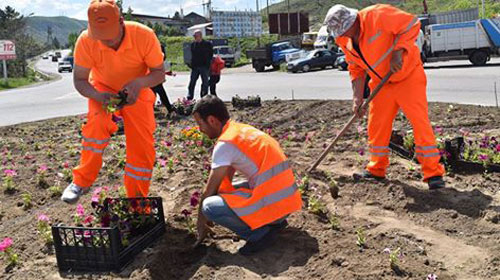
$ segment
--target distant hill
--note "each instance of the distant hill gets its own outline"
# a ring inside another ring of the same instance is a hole
[[[329,8],[336,4],[343,4],[349,7],[360,9],[378,3],[388,3],[415,14],[423,14],[423,0],[389,0],[383,1],[361,0],[290,0],[290,11],[295,12],[300,11],[309,13],[310,25],[312,30],[317,31],[321,25]],[[429,13],[436,13],[454,10],[473,8],[476,7],[476,1],[464,0],[427,0],[428,8]],[[500,13],[500,0],[486,1],[486,13],[487,17]],[[288,7],[287,0],[268,6],[270,13],[287,12]],[[264,16],[267,14],[267,9],[260,10]]]
[[[84,21],[66,17],[61,16],[59,17],[48,17],[35,16],[27,18],[27,33],[33,36],[38,42],[45,43],[47,40],[47,32],[48,26],[51,26],[53,34],[53,36],[57,38],[59,42],[63,45],[67,44],[68,40],[68,35],[72,32],[78,32],[78,33],[82,30],[87,28],[87,21]]]

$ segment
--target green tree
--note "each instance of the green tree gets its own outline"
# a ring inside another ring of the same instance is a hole
[[[79,36],[79,34],[75,32],[73,32],[68,35],[68,48],[70,48],[72,53],[73,53],[76,42]]]
[[[133,11],[131,7],[129,5],[127,12],[124,16],[124,19],[128,21],[130,21],[134,20],[132,13],[133,15]]]

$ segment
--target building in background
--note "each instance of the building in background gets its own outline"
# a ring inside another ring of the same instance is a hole
[[[177,28],[179,30],[183,33],[187,33],[188,27],[192,25],[191,21],[188,20],[184,18],[185,19],[177,19],[165,17],[146,15],[139,14],[133,13],[132,15],[133,19],[139,20],[145,23],[148,22],[153,25],[156,23],[165,25],[165,26]]]
[[[245,11],[211,11],[211,15],[213,26],[213,35],[216,37],[260,37],[262,33],[262,17],[259,12]]]
[[[206,19],[206,18],[194,12],[192,12],[182,18],[187,21],[191,22],[191,26],[194,25],[202,24],[210,22]]]

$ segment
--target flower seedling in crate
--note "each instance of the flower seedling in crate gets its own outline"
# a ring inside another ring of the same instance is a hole
[[[361,250],[362,249],[366,248],[366,236],[363,228],[361,227],[356,230],[357,241],[356,242],[357,246],[359,246]]]
[[[5,259],[9,266],[15,266],[19,261],[18,255],[13,251],[12,247],[13,241],[12,239],[7,237],[1,242],[0,243],[0,253],[2,253],[4,259]]]
[[[3,181],[2,185],[4,189],[8,192],[14,192],[16,189],[13,179],[16,175],[17,177],[17,173],[16,171],[11,169],[6,169],[8,170],[4,170],[4,174]]]
[[[53,238],[50,223],[50,219],[47,215],[43,214],[40,214],[37,218],[37,227],[39,236],[40,236],[46,245],[50,245],[53,244]]]

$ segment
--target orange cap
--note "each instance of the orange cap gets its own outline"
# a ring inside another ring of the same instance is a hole
[[[119,36],[120,28],[120,11],[114,0],[92,0],[88,9],[88,34],[90,38],[97,40],[110,40],[115,38]]]

